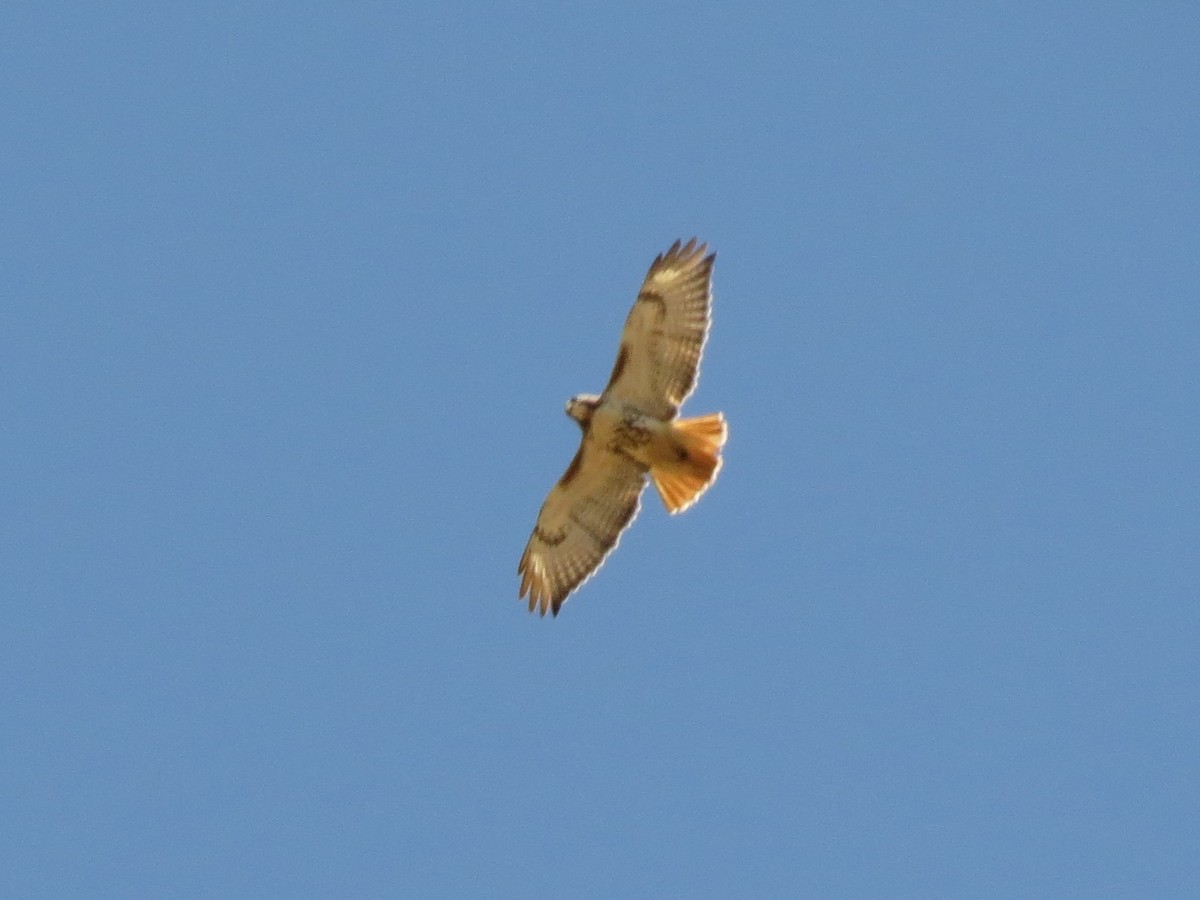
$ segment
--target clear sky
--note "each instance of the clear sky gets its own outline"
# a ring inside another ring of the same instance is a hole
[[[0,895],[7,897],[1200,897],[1200,12],[1194,4],[913,3],[868,4],[6,3],[0,13]],[[604,386],[625,316],[653,255],[695,234],[716,249],[714,328],[691,414],[723,409],[732,429],[721,480],[692,511],[668,518],[653,493],[612,559],[551,621],[518,603],[516,565],[540,504],[578,445],[565,399]]]

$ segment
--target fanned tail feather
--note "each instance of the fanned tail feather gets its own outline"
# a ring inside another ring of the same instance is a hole
[[[691,418],[677,420],[671,425],[679,453],[679,459],[653,466],[649,473],[668,511],[673,514],[683,511],[693,504],[715,480],[721,466],[721,449],[727,441],[727,428],[723,415],[718,413]]]

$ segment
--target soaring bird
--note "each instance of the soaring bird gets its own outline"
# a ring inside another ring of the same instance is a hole
[[[712,267],[716,256],[694,238],[683,245],[678,241],[653,261],[625,323],[616,360],[607,386],[599,396],[579,394],[566,403],[565,413],[578,423],[583,433],[578,451],[544,502],[517,569],[521,578],[519,598],[528,595],[529,610],[557,615],[567,597],[599,569],[637,513],[648,474],[669,513],[676,514],[690,507],[714,481],[722,464],[721,450],[727,440],[727,426],[721,413],[678,419],[680,407],[694,389],[710,323]]]

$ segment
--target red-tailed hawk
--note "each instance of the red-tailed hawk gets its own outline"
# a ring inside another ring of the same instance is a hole
[[[707,247],[693,239],[682,247],[679,241],[653,261],[624,327],[618,355],[607,387],[600,396],[578,395],[567,403],[565,412],[581,426],[583,434],[578,452],[545,501],[519,564],[520,597],[529,596],[529,609],[556,615],[566,598],[601,566],[637,513],[648,473],[670,514],[678,513],[692,505],[717,477],[728,429],[720,413],[678,420],[679,408],[694,388],[709,327],[712,270],[715,254],[705,255]]]

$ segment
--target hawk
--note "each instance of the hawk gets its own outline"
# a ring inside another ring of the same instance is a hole
[[[716,479],[728,432],[722,413],[678,419],[679,408],[695,387],[710,320],[712,266],[716,256],[694,238],[684,245],[679,241],[654,260],[625,323],[616,360],[607,386],[599,396],[579,394],[566,403],[565,413],[578,423],[583,433],[578,451],[544,502],[517,569],[521,578],[519,598],[528,595],[529,610],[557,615],[565,599],[601,566],[637,513],[648,474],[669,513],[676,514],[690,507]]]

